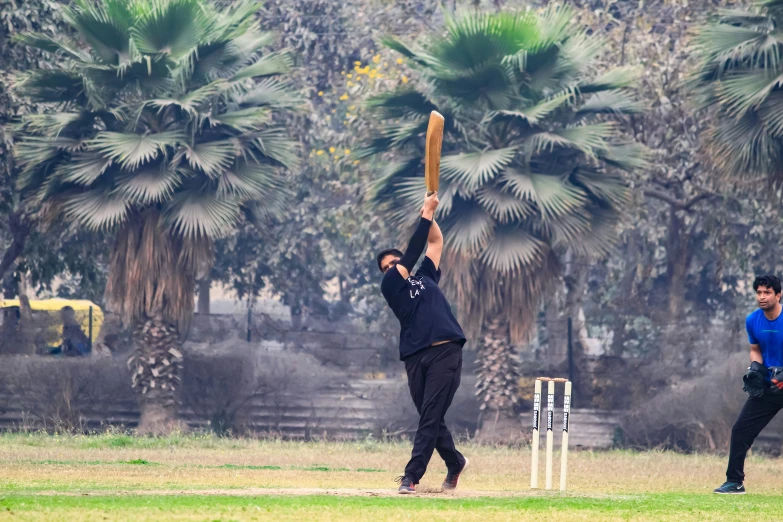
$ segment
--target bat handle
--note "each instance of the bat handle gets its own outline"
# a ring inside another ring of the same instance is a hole
[[[426,194],[428,197],[433,195],[436,192],[432,191],[427,191],[427,194]]]

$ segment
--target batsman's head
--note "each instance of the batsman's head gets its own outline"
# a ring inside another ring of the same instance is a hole
[[[377,260],[378,266],[381,272],[385,274],[390,268],[396,265],[399,261],[403,254],[400,250],[392,248],[393,249],[386,249],[380,252],[377,256]]]
[[[781,296],[781,283],[780,279],[773,275],[757,276],[753,284],[753,288],[755,292],[759,308],[763,310],[769,310],[774,309],[776,305],[780,302]]]

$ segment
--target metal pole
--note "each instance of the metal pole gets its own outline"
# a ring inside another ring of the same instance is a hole
[[[567,325],[567,347],[568,369],[568,379],[573,382],[574,377],[573,373],[574,369],[573,358],[572,328],[572,318],[568,316]]]
[[[252,307],[248,306],[248,310],[247,325],[247,343],[251,342],[251,327],[252,311]],[[251,304],[248,300],[248,305],[249,305]]]
[[[89,341],[89,347],[90,351],[92,350],[93,336],[93,306],[90,306],[89,309],[88,335]]]

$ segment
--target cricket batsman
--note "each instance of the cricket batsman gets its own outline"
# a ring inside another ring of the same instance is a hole
[[[435,191],[425,197],[418,225],[404,253],[396,249],[384,250],[377,255],[377,263],[383,275],[381,286],[382,295],[401,324],[399,348],[401,359],[405,364],[410,393],[420,417],[411,457],[402,476],[397,479],[400,494],[415,494],[417,485],[425,473],[434,449],[444,459],[448,472],[442,486],[444,490],[456,489],[461,474],[467,468],[468,460],[456,448],[444,418],[460,383],[462,364],[462,351],[466,338],[438,284],[441,274],[439,267],[443,246],[443,237],[440,229],[433,219],[439,200]],[[415,274],[411,272],[426,247],[426,255]]]
[[[713,491],[718,494],[744,494],[744,466],[746,455],[752,444],[761,431],[783,407],[783,322],[781,300],[781,282],[775,275],[757,276],[753,284],[759,309],[747,316],[746,326],[750,347],[750,366],[743,380],[744,384],[743,388],[749,396],[732,429],[726,482]]]

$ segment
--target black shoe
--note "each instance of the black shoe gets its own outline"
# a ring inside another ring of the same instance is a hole
[[[442,490],[454,490],[457,486],[460,478],[469,465],[469,461],[466,457],[462,466],[458,472],[454,473],[448,472],[446,477],[442,485]]]
[[[401,476],[394,480],[400,485],[398,489],[398,494],[415,494],[416,492],[415,485],[409,477]]]
[[[742,483],[727,481],[722,485],[714,490],[714,493],[719,494],[745,494],[746,491]]]

